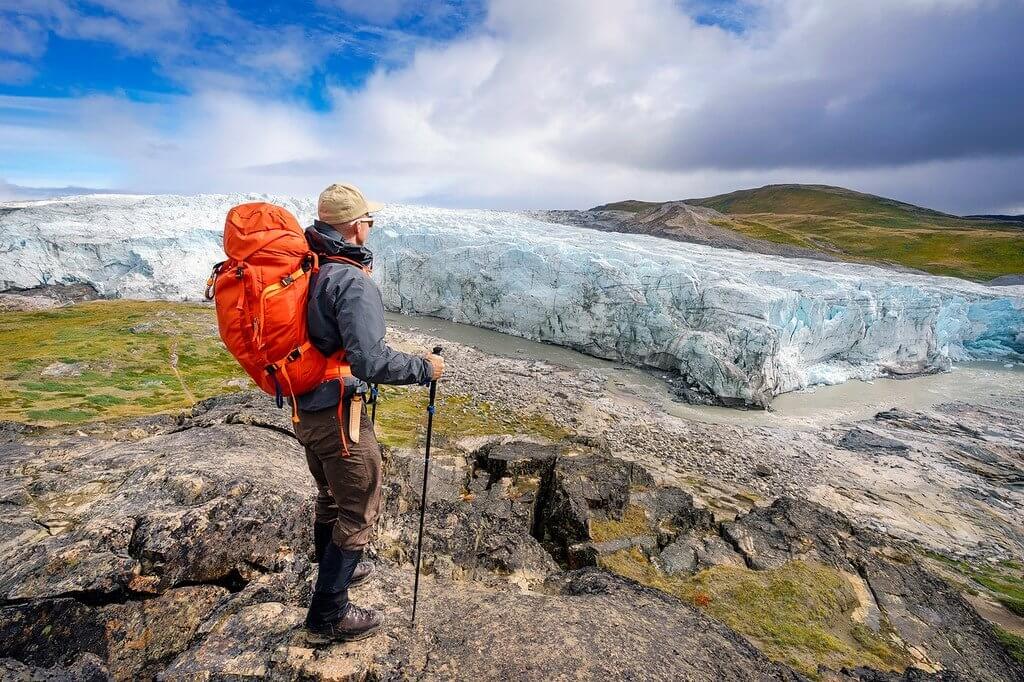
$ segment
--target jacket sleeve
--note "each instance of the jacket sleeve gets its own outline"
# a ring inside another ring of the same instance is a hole
[[[348,270],[352,274],[340,282],[334,297],[334,311],[342,345],[354,376],[368,383],[397,384],[427,384],[432,378],[432,368],[424,358],[394,350],[385,343],[386,328],[381,294],[375,283],[359,271]]]

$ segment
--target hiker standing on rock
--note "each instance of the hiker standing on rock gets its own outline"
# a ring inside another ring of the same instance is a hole
[[[362,398],[369,384],[426,384],[439,378],[445,367],[440,355],[415,356],[394,350],[385,343],[386,330],[381,292],[370,277],[372,254],[365,244],[375,220],[369,214],[382,206],[367,201],[357,187],[335,183],[320,193],[317,219],[305,232],[310,249],[320,256],[320,269],[310,283],[307,319],[309,338],[316,349],[332,360],[330,378],[296,400],[299,417],[294,432],[306,451],[308,465],[318,488],[314,525],[314,540],[319,572],[305,624],[308,638],[315,643],[361,639],[375,633],[384,621],[381,613],[351,604],[347,590],[370,577],[374,565],[360,560],[380,511],[382,464],[380,448]]]

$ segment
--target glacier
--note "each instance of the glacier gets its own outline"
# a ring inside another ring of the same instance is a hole
[[[691,395],[728,405],[767,406],[774,396],[815,384],[948,369],[952,362],[980,359],[1024,362],[1024,286],[990,287],[953,278],[905,273],[873,266],[767,256],[631,235],[595,231],[542,221],[523,213],[395,205],[382,209],[368,243],[376,255],[375,275],[389,311],[434,316],[572,348],[595,356],[679,374]],[[0,291],[54,283],[89,283],[106,297],[197,300],[213,263],[221,259],[221,229],[227,208],[248,201],[271,201],[289,209],[306,225],[316,211],[313,199],[250,194],[185,196],[90,195],[52,200],[0,204]]]

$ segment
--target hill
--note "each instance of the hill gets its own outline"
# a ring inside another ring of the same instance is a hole
[[[1024,230],[1014,217],[960,217],[890,199],[832,186],[792,184],[768,186],[709,197],[683,200],[685,204],[714,210],[723,215],[710,223],[752,239],[817,251],[843,260],[897,265],[940,275],[949,275],[980,281],[1024,272]],[[628,212],[637,215],[666,204],[630,200],[603,205],[592,210]]]

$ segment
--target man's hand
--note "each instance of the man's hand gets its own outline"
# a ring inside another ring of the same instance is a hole
[[[440,378],[445,368],[445,363],[442,356],[434,354],[426,354],[425,358],[431,366],[432,372],[432,380],[436,381]]]

